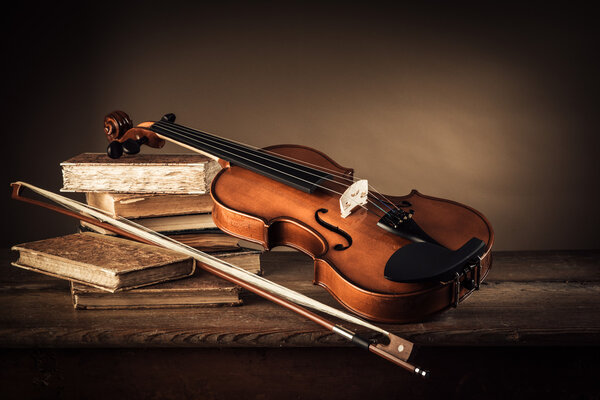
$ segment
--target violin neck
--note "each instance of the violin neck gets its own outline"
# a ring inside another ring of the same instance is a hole
[[[149,129],[168,140],[227,161],[232,165],[236,165],[250,170],[308,193],[312,193],[319,186],[321,182],[330,179],[331,175],[324,171],[309,167],[260,149],[236,142],[211,134],[166,121],[157,121]]]

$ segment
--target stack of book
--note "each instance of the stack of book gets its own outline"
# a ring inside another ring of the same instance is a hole
[[[106,211],[114,217],[123,217],[257,274],[261,274],[260,257],[261,251],[251,244],[228,235],[218,229],[212,221],[212,200],[209,193],[211,181],[220,168],[218,163],[200,155],[192,154],[168,155],[139,155],[113,160],[103,154],[85,153],[61,163],[63,178],[63,192],[85,192],[88,205]],[[121,238],[94,225],[82,222],[77,234],[18,245],[12,248],[19,252],[19,259],[12,265],[70,280],[73,305],[80,309],[149,308],[195,306],[241,305],[240,288],[196,268],[194,260],[171,251]]]

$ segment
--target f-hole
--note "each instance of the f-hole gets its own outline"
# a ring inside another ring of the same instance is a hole
[[[350,235],[336,226],[335,226],[324,221],[320,218],[319,213],[327,213],[329,210],[322,208],[315,212],[315,218],[318,223],[322,226],[329,230],[338,234],[344,238],[349,243],[345,246],[342,244],[336,244],[333,248],[338,251],[342,251],[348,249],[352,244],[352,239]]]

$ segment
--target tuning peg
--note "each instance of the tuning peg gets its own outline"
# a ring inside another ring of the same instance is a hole
[[[115,140],[115,141],[110,142],[110,143],[107,148],[107,154],[110,158],[115,159],[117,159],[121,157],[124,151],[122,143],[119,142]]]
[[[128,154],[136,154],[140,152],[140,146],[148,142],[148,138],[144,136],[139,139],[135,140],[136,139],[129,139],[125,140],[122,144],[122,148],[125,153]]]
[[[175,114],[171,113],[169,113],[162,116],[161,121],[172,123],[174,123],[176,118]]]

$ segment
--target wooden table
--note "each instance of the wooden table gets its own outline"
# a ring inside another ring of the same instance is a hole
[[[389,330],[421,345],[414,362],[433,371],[431,380],[423,381],[384,361],[347,343],[313,323],[251,294],[244,295],[245,304],[241,307],[103,311],[73,310],[67,282],[14,268],[9,263],[16,256],[5,249],[0,255],[0,345],[4,350],[0,365],[2,385],[15,398],[24,396],[76,398],[81,397],[179,398],[184,397],[225,398],[350,398],[366,396],[373,398],[405,398],[409,396],[512,397],[543,393],[548,397],[600,396],[597,377],[600,373],[600,251],[528,252],[499,252],[494,254],[493,269],[481,290],[459,306],[421,323],[384,326]],[[337,305],[324,290],[311,284],[312,266],[310,258],[296,252],[274,252],[263,255],[263,266],[266,277],[331,305]]]

